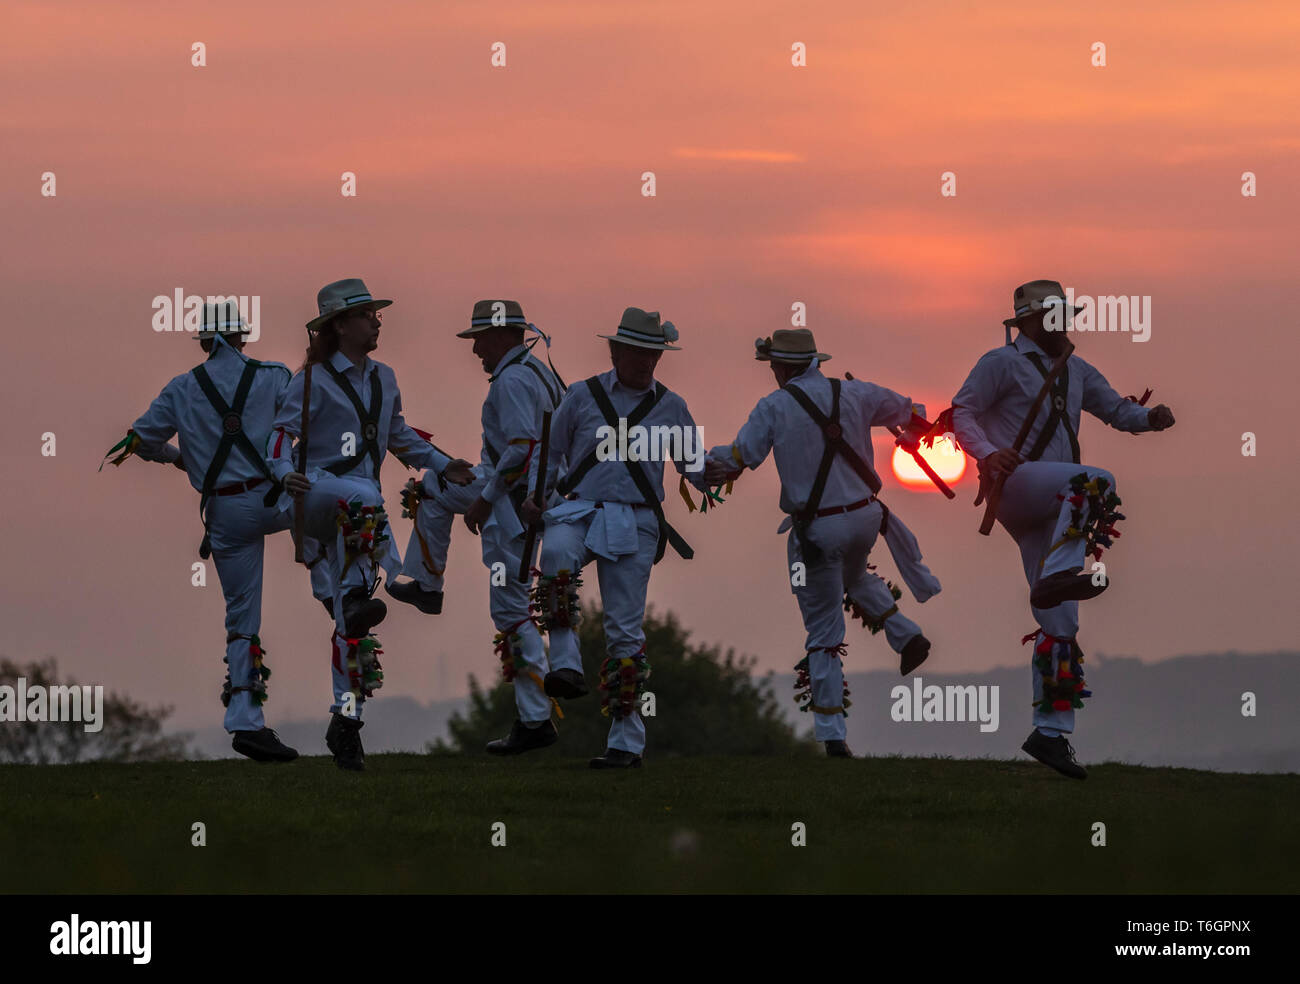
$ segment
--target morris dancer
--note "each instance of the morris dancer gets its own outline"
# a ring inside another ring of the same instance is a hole
[[[1114,475],[1102,468],[1081,464],[1077,433],[1082,409],[1122,432],[1162,431],[1175,423],[1168,406],[1144,407],[1149,391],[1141,399],[1121,397],[1095,368],[1077,356],[1069,355],[1052,378],[1053,366],[1067,350],[1066,328],[1072,315],[1059,282],[1038,279],[1015,289],[1012,318],[1006,319],[1007,344],[982,356],[932,433],[954,432],[963,448],[979,461],[982,495],[1003,483],[991,509],[1019,547],[1030,592],[1030,607],[1039,628],[1022,641],[1034,643],[1032,659],[1034,727],[1021,749],[1070,778],[1087,778],[1065,736],[1073,732],[1075,711],[1090,694],[1085,688],[1078,642],[1078,602],[1099,595],[1108,584],[1105,574],[1079,575],[1089,558],[1097,559],[1117,534],[1113,525],[1121,519]],[[1015,447],[1016,434],[1033,417],[1022,447]],[[1051,396],[1037,408],[1034,399],[1046,386]],[[1011,326],[1020,329],[1013,343]]]
[[[832,357],[818,350],[811,330],[777,330],[771,337],[755,341],[757,361],[768,362],[779,389],[760,400],[733,443],[713,448],[709,456],[738,476],[743,468],[756,469],[773,452],[781,482],[780,508],[788,514],[777,532],[791,531],[786,543],[790,578],[806,630],[806,654],[797,665],[800,710],[814,712],[814,732],[830,757],[853,757],[846,743],[846,711],[849,691],[844,683],[842,658],[846,655],[844,611],[849,611],[875,634],[883,628],[891,648],[900,655],[900,672],[906,676],[927,658],[931,646],[919,627],[899,611],[900,590],[870,571],[869,552],[882,531],[907,585],[920,603],[939,592],[940,584],[923,564],[914,536],[876,497],[882,485],[874,470],[871,426],[906,428],[904,439],[914,440],[930,428],[921,406],[886,388],[862,380],[827,378],[818,366]]]
[[[125,440],[109,452],[116,466],[133,452],[145,460],[172,464],[185,471],[200,496],[200,515],[205,531],[199,551],[204,560],[212,556],[226,603],[226,662],[228,669],[222,695],[225,710],[224,724],[236,752],[258,761],[292,761],[299,753],[281,742],[265,723],[263,709],[270,672],[260,638],[264,537],[288,529],[288,519],[274,506],[280,490],[261,453],[290,372],[284,364],[252,360],[242,354],[248,331],[234,301],[206,305],[197,338],[208,359],[200,365],[173,378],[132,427]],[[178,434],[180,449],[169,443],[172,434]]]
[[[527,320],[519,303],[509,300],[482,300],[473,305],[470,326],[456,337],[473,339],[473,352],[489,377],[488,393],[482,409],[483,451],[472,484],[441,487],[436,474],[428,471],[420,481],[411,480],[403,494],[404,515],[412,515],[415,524],[405,556],[403,572],[415,580],[389,586],[389,594],[433,615],[442,611],[444,574],[454,517],[461,513],[469,530],[482,536],[482,561],[489,570],[490,612],[497,632],[495,647],[507,682],[513,682],[518,716],[507,738],[490,741],[486,751],[500,755],[517,754],[553,744],[559,736],[551,717],[552,701],[543,691],[543,678],[549,670],[543,640],[529,610],[529,582],[518,579],[525,531],[517,513],[531,485],[528,477],[542,429],[542,414],[559,406],[565,386],[524,342],[525,328],[547,338]]]
[[[388,450],[410,467],[426,467],[455,484],[467,484],[473,478],[468,461],[449,459],[403,420],[401,395],[392,368],[367,356],[377,348],[381,318],[378,311],[393,301],[374,299],[361,279],[346,279],[326,285],[318,294],[319,316],[307,324],[310,342],[305,367],[291,379],[268,442],[267,461],[286,491],[281,508],[304,510],[305,554],[324,554],[322,564],[330,578],[335,626],[332,659],[333,704],[326,742],[339,768],[364,770],[364,752],[359,734],[363,701],[383,684],[378,643],[370,631],[386,617],[385,603],[372,597],[379,567],[392,579],[400,569],[401,560],[391,540],[380,484],[380,466]],[[305,381],[310,372],[308,461],[294,464],[292,442],[301,438]]]
[[[588,693],[576,633],[581,569],[596,561],[604,618],[607,654],[601,665],[602,712],[613,718],[605,754],[589,761],[592,768],[641,767],[646,734],[638,703],[650,670],[642,624],[651,569],[664,555],[666,542],[687,560],[694,552],[666,520],[663,509],[663,457],[671,456],[681,475],[702,491],[722,481],[725,468],[706,460],[686,401],[653,378],[663,351],[676,351],[677,330],[670,321],[661,323],[658,313],[626,308],[615,335],[599,335],[610,342],[612,370],[570,387],[551,424],[550,462],[567,461],[567,472],[556,487],[570,499],[546,511],[539,579],[533,593],[533,607],[550,638],[550,671],[543,680],[548,696],[574,699]],[[681,438],[672,455],[656,455],[644,437],[658,427],[673,428]],[[541,513],[530,498],[521,508],[525,523],[535,523]],[[620,448],[612,436],[620,433],[636,442]],[[686,461],[691,445],[699,452],[693,464]]]

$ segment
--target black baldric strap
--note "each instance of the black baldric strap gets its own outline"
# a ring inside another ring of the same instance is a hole
[[[560,493],[566,496],[573,491],[585,476],[599,461],[597,449],[593,449],[575,468],[568,472],[558,486]],[[661,383],[656,383],[655,390],[645,396],[627,418],[627,427],[640,423],[659,402],[667,391]],[[593,393],[597,390],[604,396],[603,389],[600,385],[599,377],[591,377],[584,382]],[[617,420],[616,415],[612,425],[617,429]],[[601,397],[596,397],[599,406]],[[606,413],[601,406],[602,414]]]
[[[840,378],[830,378],[832,397],[830,415],[823,414],[808,395],[799,387],[790,382],[783,388],[808,414],[822,431],[826,443],[808,500],[801,512],[811,518],[819,509],[832,462],[836,454],[842,456],[874,494],[878,494],[883,485],[874,471],[844,439],[840,422]]]
[[[382,391],[378,369],[373,369],[371,375],[371,406],[367,410],[349,381],[330,362],[321,362],[321,366],[326,369],[353,406],[358,416],[361,431],[355,454],[323,469],[337,476],[349,472],[367,456],[371,458],[374,478],[378,481],[382,454],[377,439],[379,431],[379,417],[382,407]],[[310,393],[303,398],[310,399]]]
[[[1073,463],[1080,464],[1080,449],[1077,437],[1068,420],[1068,364],[1065,370],[1059,373],[1054,383],[1050,402],[1049,414],[1033,446],[1025,455],[1026,460],[1037,461],[1046,449],[1058,427],[1064,427],[1071,447]],[[1037,352],[1027,352],[1026,355],[1045,380],[1050,372]]]
[[[264,457],[258,451],[242,428],[242,414],[257,371],[265,366],[255,360],[247,358],[231,404],[226,403],[203,365],[195,367],[191,372],[204,395],[222,421],[222,436],[203,478],[200,501],[200,517],[205,529],[205,535],[200,547],[200,555],[206,559],[210,550],[207,528],[206,508],[216,489],[216,483],[233,449],[238,448],[241,453],[270,483],[271,487],[264,498],[264,505],[271,506],[280,495],[280,483],[276,481]]]
[[[693,550],[667,520],[661,505],[642,464],[625,459],[623,463],[642,497],[645,505],[653,510],[659,525],[660,535],[654,562],[658,563],[664,555],[666,544],[670,543],[681,557],[688,560],[693,557]],[[619,427],[619,416],[600,382],[599,377],[590,377],[586,383],[606,423],[616,431]],[[625,421],[629,428],[640,422],[667,394],[667,388],[657,381],[654,391],[646,396]],[[567,494],[597,461],[595,449],[563,483],[562,493]]]

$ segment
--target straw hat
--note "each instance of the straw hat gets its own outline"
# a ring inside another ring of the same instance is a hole
[[[365,309],[376,310],[393,304],[391,300],[373,298],[369,290],[361,279],[354,278],[340,280],[326,285],[318,293],[318,301],[319,316],[306,324],[308,331],[317,330],[332,318],[347,311],[355,309]]]
[[[237,299],[232,297],[218,302],[205,304],[202,315],[202,323],[195,337],[200,340],[210,340],[218,335],[247,334],[251,331],[241,317]]]
[[[796,364],[802,364],[814,358],[821,362],[828,361],[831,357],[828,353],[818,352],[812,331],[807,328],[776,330],[771,337],[755,339],[756,360]]]
[[[598,337],[642,348],[678,351],[681,347],[669,344],[679,339],[679,334],[673,323],[668,321],[660,322],[659,312],[655,311],[648,312],[634,307],[628,307],[624,311],[615,335],[598,335]]]
[[[518,301],[508,300],[489,299],[476,302],[473,308],[470,328],[456,333],[458,337],[467,338],[495,326],[508,325],[527,327],[528,322]]]

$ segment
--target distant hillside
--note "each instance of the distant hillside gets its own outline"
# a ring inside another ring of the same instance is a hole
[[[1086,656],[1087,681],[1095,696],[1078,715],[1073,744],[1084,764],[1108,761],[1238,772],[1300,772],[1300,714],[1282,684],[1300,667],[1300,652],[1267,654],[1223,654],[1186,656],[1148,665],[1132,657]],[[923,685],[999,686],[999,730],[982,734],[977,723],[898,723],[890,718],[892,688],[906,681],[895,670],[854,673],[864,662],[897,664],[882,639],[854,647],[848,666],[852,705],[848,720],[849,742],[856,754],[1012,758],[1023,757],[1018,748],[1030,729],[1030,672],[1027,653],[1024,667],[957,676],[941,674],[944,656],[937,652],[920,670]],[[423,704],[413,698],[381,696],[367,704],[363,738],[368,751],[423,751],[426,742],[446,735],[446,722],[464,701],[445,701]],[[326,754],[323,737],[327,716],[275,725],[282,738],[305,754]],[[772,676],[771,683],[782,707],[802,732],[812,730],[809,714],[799,714],[793,702],[793,674]],[[196,731],[193,746],[207,757],[231,757],[229,738],[220,727]],[[1241,694],[1248,689],[1257,695],[1256,717],[1242,717]],[[574,701],[570,713],[598,712],[598,704]],[[648,724],[652,755],[654,723]]]
[[[1107,761],[1237,772],[1300,772],[1300,713],[1285,684],[1300,667],[1300,653],[1282,652],[1271,654],[1225,654],[1186,656],[1148,665],[1132,657],[1085,656],[1086,681],[1094,695],[1076,715],[1076,731],[1071,740],[1084,764]],[[894,656],[883,645],[869,655],[873,661],[889,659],[894,670],[850,674],[849,744],[857,754],[1012,758],[1023,757],[1019,747],[1031,729],[1031,673],[1027,653],[1024,667],[957,676],[942,675],[942,653],[936,653],[918,672],[924,684],[999,685],[999,730],[982,734],[977,723],[898,723],[890,718],[891,690],[906,680],[898,675]],[[772,678],[777,694],[792,708],[793,675]],[[1247,690],[1256,694],[1256,717],[1242,716],[1242,694]]]

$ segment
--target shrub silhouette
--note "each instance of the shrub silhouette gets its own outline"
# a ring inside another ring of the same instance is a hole
[[[655,715],[646,719],[648,753],[655,755],[748,754],[785,755],[811,751],[816,747],[799,738],[782,717],[770,687],[770,675],[755,681],[750,672],[756,660],[716,646],[690,645],[688,634],[670,611],[661,617],[649,608],[643,623],[651,671],[647,689],[655,697]],[[559,702],[565,718],[556,721],[565,749],[595,756],[604,750],[611,719],[601,714],[598,670],[606,652],[603,619],[599,605],[584,605],[578,635],[584,670],[591,692],[583,698]],[[454,714],[449,723],[450,745],[441,740],[427,747],[429,751],[483,754],[487,741],[506,736],[516,716],[513,689],[497,673],[495,685],[485,690],[472,674],[469,679],[470,694],[467,712]]]

